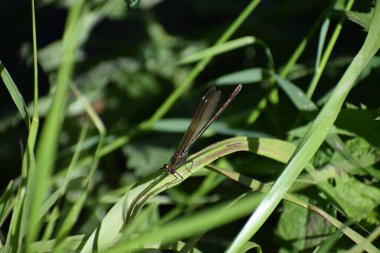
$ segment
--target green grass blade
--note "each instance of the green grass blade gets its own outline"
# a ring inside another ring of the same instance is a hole
[[[39,241],[32,243],[30,248],[30,252],[36,253],[47,252],[51,252],[54,248],[55,243],[56,245],[56,240],[47,240],[43,241]],[[71,236],[67,238],[63,246],[63,249],[67,252],[75,252],[80,248],[81,244],[85,238],[85,235],[74,235],[76,236]]]
[[[380,46],[380,1],[377,1],[374,14],[368,35],[362,47],[346,71],[337,85],[332,95],[302,140],[295,154],[282,174],[276,182],[271,190],[260,204],[236,238],[228,250],[228,252],[238,252],[243,246],[258,230],[267,219],[281,200],[294,181],[316,152],[326,137],[337,116],[346,97],[353,86],[355,81],[359,76],[361,72],[378,50]]]
[[[26,227],[28,232],[26,239],[26,249],[28,250],[29,246],[38,236],[41,225],[39,218],[41,215],[41,208],[49,189],[50,179],[50,175],[53,169],[60,130],[62,123],[62,115],[64,115],[69,81],[71,76],[75,59],[75,54],[77,50],[79,34],[80,33],[79,26],[80,14],[84,1],[77,1],[71,7],[68,17],[65,33],[63,39],[63,48],[64,56],[62,64],[58,72],[57,80],[57,84],[52,105],[41,133],[40,141],[38,145],[36,159],[37,163],[35,169],[30,170],[27,183],[26,195],[25,210],[29,211]]]
[[[9,230],[12,231],[9,235],[6,244],[6,249],[15,252],[19,252],[23,251],[25,246],[24,241],[24,237],[27,232],[28,227],[30,206],[32,199],[27,197],[25,200],[25,184],[30,177],[28,177],[28,173],[35,170],[35,145],[39,126],[38,97],[38,91],[37,50],[36,29],[34,1],[31,1],[32,11],[33,58],[34,80],[34,94],[33,100],[34,104],[32,121],[31,123],[28,115],[28,122],[26,123],[29,130],[26,148],[22,161],[22,180],[18,188],[15,205],[13,211],[13,213]],[[28,191],[27,187],[26,191]]]
[[[252,36],[247,36],[241,38],[222,43],[211,47],[199,52],[194,53],[185,57],[178,62],[178,64],[187,64],[199,61],[206,58],[213,57],[220,54],[224,53],[243,47],[254,44],[256,42],[256,38]]]
[[[104,252],[110,253],[123,252],[140,248],[144,245],[152,241],[160,241],[164,243],[195,235],[238,219],[247,215],[250,211],[256,207],[261,198],[261,194],[247,194],[235,200],[225,203],[219,205],[185,218],[165,224],[165,225],[153,230],[151,230],[132,239],[131,237],[127,237],[123,240],[119,241],[119,244]]]
[[[330,224],[338,229],[349,238],[354,242],[358,244],[362,244],[361,248],[366,250],[370,252],[374,250],[375,246],[373,245],[358,233],[345,224],[344,224],[326,212],[315,206],[299,198],[292,194],[286,193],[283,198],[283,199],[308,209],[318,214],[328,221]],[[250,178],[235,172],[223,169],[212,165],[208,165],[207,167],[214,171],[223,175],[250,188],[255,191],[260,191],[266,193],[270,190],[270,184],[264,184],[259,181]]]
[[[13,193],[15,186],[15,181],[11,180],[8,184],[6,188],[3,192],[0,198],[0,227],[2,227],[4,222],[7,218],[13,208],[15,203],[15,199],[13,195]]]
[[[282,78],[274,73],[270,73],[275,79],[279,85],[285,92],[292,101],[299,111],[315,111],[318,109],[316,105],[306,96],[305,95],[302,90],[295,85],[289,81],[283,78]]]
[[[46,201],[45,201],[42,209],[42,213],[46,213],[50,210],[53,205],[54,208],[49,215],[48,221],[47,228],[54,228],[56,221],[55,214],[60,212],[60,206],[63,200],[62,198],[67,192],[69,183],[70,183],[73,172],[73,168],[75,167],[83,147],[82,145],[86,136],[87,136],[88,124],[85,123],[80,134],[75,150],[67,170],[65,170],[66,175],[65,175],[61,186],[53,193],[52,192]],[[46,229],[43,236],[42,240],[47,240],[50,238],[51,232]],[[56,241],[59,241],[58,237]],[[60,229],[62,229],[62,225]]]
[[[129,191],[125,196],[116,203],[104,218],[99,228],[90,237],[83,248],[81,253],[92,252],[94,244],[100,250],[104,250],[114,243],[115,238],[122,227],[126,219],[129,220],[138,213],[138,211],[147,200],[170,187],[173,187],[181,182],[181,180],[174,181],[174,175],[168,175],[158,176],[163,172],[159,172],[154,177]],[[195,173],[203,167],[220,157],[239,151],[249,151],[282,162],[287,162],[294,150],[294,146],[284,141],[266,138],[257,138],[235,137],[214,144],[189,157],[192,162],[192,167],[190,172],[185,164],[176,170],[185,179]],[[95,242],[95,236],[97,241]]]
[[[315,71],[317,71],[317,68],[320,64],[322,54],[323,50],[325,44],[328,31],[330,24],[330,18],[326,18],[322,25],[319,36],[317,52],[316,56]]]
[[[247,84],[248,83],[257,83],[263,80],[263,74],[264,70],[261,68],[249,68],[251,69],[246,69],[242,70],[232,73],[224,75],[220,77],[215,80],[215,84],[220,85],[232,84],[241,83]]]
[[[63,223],[58,231],[57,242],[56,249],[52,252],[57,253],[61,252],[65,249],[63,248],[65,239],[75,224],[82,209],[89,193],[91,189],[92,185],[93,176],[98,165],[100,157],[100,151],[103,147],[106,135],[106,130],[100,118],[96,113],[90,104],[86,99],[80,92],[75,85],[72,84],[71,86],[75,94],[80,100],[83,104],[89,116],[99,132],[99,140],[92,164],[89,172],[87,176],[84,181],[84,188],[79,197],[77,201],[71,209],[68,214],[65,218]]]
[[[270,73],[276,80],[280,86],[285,92],[292,101],[298,110],[305,112],[312,111],[317,111],[318,108],[302,90],[288,80],[282,78],[274,73]],[[331,133],[326,137],[326,142],[333,148],[338,151],[355,165],[358,167],[362,167],[358,161],[353,157],[347,149],[344,143],[337,134]],[[311,116],[305,115],[309,120],[310,117]]]
[[[23,98],[12,78],[11,76],[1,61],[0,62],[0,74],[4,83],[16,106],[21,116],[24,120],[27,127],[28,129],[29,127],[30,117],[28,112],[27,107]]]
[[[314,92],[324,70],[327,64],[329,58],[341,32],[344,23],[346,18],[342,17],[339,21],[335,28],[331,38],[328,44],[320,62],[318,60],[318,64],[316,67],[315,74],[308,88],[307,94],[309,98],[311,98]],[[345,10],[350,10],[354,2],[354,0],[349,0],[345,6]]]

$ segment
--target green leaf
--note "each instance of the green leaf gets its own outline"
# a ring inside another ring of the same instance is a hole
[[[134,169],[137,176],[145,177],[154,172],[165,163],[169,160],[174,151],[170,150],[164,150],[163,148],[146,145],[137,145],[129,144],[123,148],[124,154],[128,157],[127,164],[128,167]]]
[[[231,51],[245,46],[254,44],[256,42],[256,38],[252,36],[247,36],[241,38],[222,43],[222,44],[217,45],[196,53],[190,55],[185,57],[178,62],[178,64],[187,64],[199,61],[203,59],[208,57],[217,55]]]
[[[319,215],[291,202],[283,202],[283,210],[281,213],[280,219],[276,230],[276,234],[283,240],[287,242],[287,244],[291,244],[293,249],[300,251],[312,248],[321,244],[327,238],[328,234],[334,231],[334,228],[323,218]],[[297,197],[307,202],[307,198],[299,196]]]
[[[254,83],[259,82],[263,80],[263,69],[259,68],[249,68],[251,69],[247,69],[235,72],[225,75],[222,76],[216,79],[215,82],[218,85],[223,85],[230,84],[243,83],[245,84],[250,83]]]
[[[281,88],[285,91],[288,96],[296,106],[299,110],[306,111],[315,111],[318,109],[316,105],[311,101],[310,100],[303,91],[291,82],[273,73],[271,73],[272,75],[278,83]]]
[[[204,135],[205,136],[212,134],[235,135],[240,135],[250,137],[273,137],[263,132],[248,130],[232,128],[227,123],[223,122],[214,122],[207,130]],[[168,132],[173,133],[184,133],[187,129],[189,125],[191,120],[189,119],[171,118],[173,119],[164,119],[159,121],[154,125],[152,129],[156,131]]]
[[[342,174],[341,176],[334,179],[334,185],[325,182],[318,185],[345,213],[349,218],[356,220],[360,220],[364,219],[368,222],[374,224],[380,224],[380,219],[379,215],[376,211],[375,208],[380,205],[380,190],[376,187],[364,183],[346,174]]]
[[[374,9],[372,8],[370,12],[365,13],[353,11],[345,11],[345,13],[350,21],[351,21],[359,25],[366,31],[368,31],[370,26],[373,14]]]
[[[346,146],[350,154],[365,168],[368,166],[374,165],[378,160],[380,155],[380,152],[371,145],[364,139],[360,138],[355,138],[346,142]],[[332,161],[334,164],[340,161],[345,160],[347,160],[338,152],[336,152],[332,157]]]
[[[343,109],[340,113],[337,119],[336,125],[340,128],[354,133],[362,137],[368,142],[375,147],[380,147],[380,121],[377,121],[376,118],[379,114],[379,110],[373,110],[351,109]]]

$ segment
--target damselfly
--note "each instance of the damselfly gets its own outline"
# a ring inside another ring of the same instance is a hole
[[[194,143],[221,114],[240,91],[243,85],[239,84],[234,90],[219,110],[214,114],[216,108],[221,96],[221,91],[213,87],[206,92],[196,110],[188,128],[183,137],[176,151],[168,163],[164,165],[162,169],[169,174],[177,174],[181,179],[182,176],[176,172],[176,168],[184,164],[187,157],[188,152]]]

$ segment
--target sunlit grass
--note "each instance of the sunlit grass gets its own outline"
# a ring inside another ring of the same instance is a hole
[[[367,66],[377,66],[376,54],[380,46],[380,1],[376,2],[371,23],[363,22],[369,18],[350,11],[354,1],[347,1],[342,9],[338,4],[329,6],[343,15],[337,18],[327,9],[318,18],[281,66],[276,60],[277,45],[269,44],[257,34],[242,34],[249,18],[254,21],[262,1],[249,1],[222,31],[213,45],[199,46],[195,52],[183,57],[177,51],[194,48],[195,42],[184,42],[173,36],[147,11],[150,7],[138,1],[97,3],[76,0],[67,7],[68,15],[62,38],[54,47],[60,52],[53,52],[53,43],[39,50],[46,54],[39,59],[34,3],[32,7],[34,85],[32,106],[28,106],[6,66],[1,65],[1,77],[28,134],[19,177],[5,185],[0,200],[1,252],[121,252],[149,249],[204,252],[215,246],[209,238],[217,238],[217,246],[229,252],[261,251],[262,245],[273,245],[278,241],[277,250],[285,250],[356,251],[379,252],[374,241],[378,236],[380,194],[378,165],[380,144],[378,114],[363,107],[345,110],[344,103],[355,85],[366,85],[365,77],[371,74]],[[258,67],[241,68],[230,73],[221,72],[208,81],[219,86],[222,91],[243,82],[243,89],[220,120],[205,133],[219,141],[211,145],[192,149],[186,163],[177,168],[178,175],[166,174],[160,169],[173,152],[167,148],[178,137],[174,133],[183,131],[188,119],[171,119],[168,115],[183,106],[182,96],[193,105],[199,101],[201,90],[196,89],[197,80],[222,57],[253,48],[262,53],[265,63]],[[142,19],[148,35],[147,44],[137,46],[116,60],[108,58],[93,65],[90,53],[84,50],[97,21],[105,17],[136,18],[134,14]],[[329,83],[331,91],[320,88],[323,75],[328,76],[328,65],[346,22],[353,21],[364,26],[368,33],[363,33],[363,44],[343,73],[334,70],[340,77],[337,83]],[[51,91],[43,97],[38,93],[39,84],[37,67],[40,63],[52,83]],[[319,46],[311,58],[316,62],[310,70],[301,60],[312,40]],[[293,125],[280,120],[283,107],[295,116]],[[261,241],[256,234],[261,231],[273,235],[269,242]],[[258,99],[252,91],[257,83],[262,84],[263,94]],[[168,83],[173,85],[172,93],[166,95],[162,87]],[[221,237],[217,230],[225,227],[232,230]],[[313,101],[316,96],[325,98],[322,104]],[[115,154],[124,155],[121,167]],[[47,60],[47,52],[53,53],[54,59]],[[264,120],[258,132],[255,126]],[[8,126],[5,121],[0,123],[6,130]]]

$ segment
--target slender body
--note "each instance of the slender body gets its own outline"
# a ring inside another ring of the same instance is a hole
[[[163,169],[169,174],[173,174],[177,173],[176,168],[184,163],[186,159],[188,151],[194,143],[221,114],[240,91],[243,85],[239,84],[234,90],[219,110],[214,114],[215,111],[221,96],[221,91],[213,87],[206,92],[196,110],[188,128],[183,137],[176,151],[168,163],[163,166]]]

